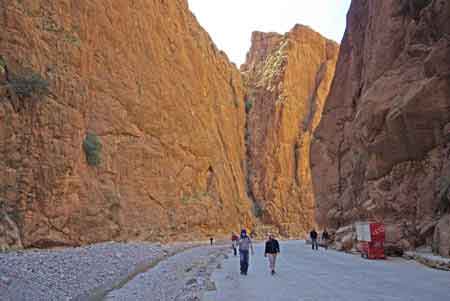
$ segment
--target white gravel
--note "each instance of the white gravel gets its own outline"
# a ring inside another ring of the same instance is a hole
[[[132,274],[167,256],[192,246],[191,244],[177,244],[163,247],[159,244],[141,243],[119,243],[111,242],[76,248],[53,250],[21,251],[8,253],[0,253],[0,300],[4,301],[39,300],[85,300],[94,293],[99,295],[117,285]]]
[[[421,301],[425,300],[442,301],[450,301],[450,273],[429,268],[412,261],[408,261],[401,259],[394,259],[374,261],[361,258],[357,256],[330,250],[326,251],[322,248],[318,251],[312,251],[311,247],[301,241],[281,242],[281,251],[276,276],[270,276],[267,261],[263,256],[263,244],[258,244],[256,248],[256,254],[251,260],[248,276],[240,276],[239,271],[239,258],[231,257],[223,263],[223,269],[213,273],[212,280],[216,283],[217,291],[208,292],[203,301],[226,301],[230,300],[261,301],[401,301]]]
[[[159,263],[158,265],[144,273],[140,274],[120,289],[113,291],[107,296],[106,300],[124,301],[129,300],[164,301],[174,300],[177,301],[190,301],[199,300],[205,291],[215,289],[215,284],[209,279],[214,269],[221,268],[221,263],[229,252],[229,247],[217,246],[204,246],[185,251],[169,258]]]

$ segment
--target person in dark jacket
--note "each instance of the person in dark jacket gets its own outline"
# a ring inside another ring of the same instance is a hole
[[[330,236],[326,229],[325,228],[322,234],[322,241],[325,249],[328,249],[328,247]]]
[[[312,249],[318,250],[318,241],[317,243],[318,234],[315,230],[314,228],[310,233],[310,237],[312,242]]]
[[[265,246],[265,252],[263,256],[268,257],[269,263],[269,267],[271,271],[271,274],[274,275],[275,273],[275,268],[277,255],[280,253],[280,249],[278,241],[276,240],[272,234],[269,234]]]

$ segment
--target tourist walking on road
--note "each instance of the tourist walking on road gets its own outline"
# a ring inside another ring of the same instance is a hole
[[[271,271],[271,274],[273,275],[275,274],[275,270],[276,260],[278,253],[280,253],[280,249],[278,241],[276,240],[272,234],[269,234],[265,246],[265,252],[264,257],[268,257],[269,263],[269,267]]]
[[[315,230],[314,228],[310,233],[310,237],[312,242],[312,249],[318,250],[318,241],[317,243],[318,234]]]
[[[233,232],[231,236],[232,246],[233,252],[235,257],[236,255],[237,257],[237,246],[239,239],[239,237]]]
[[[322,234],[322,241],[325,249],[328,249],[328,245],[330,237],[329,234],[325,228]]]
[[[242,275],[247,275],[249,264],[249,251],[251,250],[253,256],[254,252],[254,251],[251,239],[250,238],[247,234],[246,230],[242,230],[241,233],[240,239],[238,242],[239,251],[240,257],[240,271]]]

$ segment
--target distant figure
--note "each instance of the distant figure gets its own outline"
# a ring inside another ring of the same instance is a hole
[[[328,245],[330,237],[329,234],[325,228],[322,234],[322,239],[324,246],[325,249],[328,249]]]
[[[233,232],[231,236],[232,247],[234,255],[235,256],[237,256],[237,247],[239,239],[239,237]]]
[[[210,237],[210,244],[213,245],[214,238],[212,237]]]
[[[312,249],[318,250],[318,241],[317,243],[318,234],[315,230],[314,228],[310,233],[310,237],[312,242]]]
[[[269,267],[271,271],[271,274],[273,275],[275,274],[275,270],[276,260],[278,253],[280,253],[280,249],[278,241],[275,239],[273,235],[269,233],[268,238],[265,245],[265,252],[264,257],[268,257],[269,263]]]
[[[253,256],[254,252],[252,242],[245,229],[244,228],[241,232],[240,238],[238,242],[239,251],[240,255],[240,269],[241,275],[247,275],[249,264],[249,251],[251,250]]]

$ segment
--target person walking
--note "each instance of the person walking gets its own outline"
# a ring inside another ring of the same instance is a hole
[[[271,274],[274,275],[275,273],[275,268],[277,255],[280,253],[280,249],[278,241],[277,241],[273,235],[269,233],[268,238],[265,245],[265,252],[263,256],[268,257],[269,263],[269,267],[271,271]]]
[[[232,246],[234,256],[237,256],[237,245],[239,238],[234,232],[233,232],[231,236]]]
[[[328,234],[327,229],[324,229],[323,233],[322,234],[322,239],[324,247],[327,251],[328,248],[328,245],[330,237],[329,232]]]
[[[245,229],[244,228],[241,232],[240,238],[238,242],[239,251],[240,257],[240,269],[241,275],[247,275],[249,264],[249,251],[251,250],[252,255],[254,254],[254,250],[253,247],[252,242]]]
[[[318,234],[315,230],[314,228],[310,233],[310,237],[312,242],[312,249],[314,250],[318,250],[318,241],[317,243]]]

